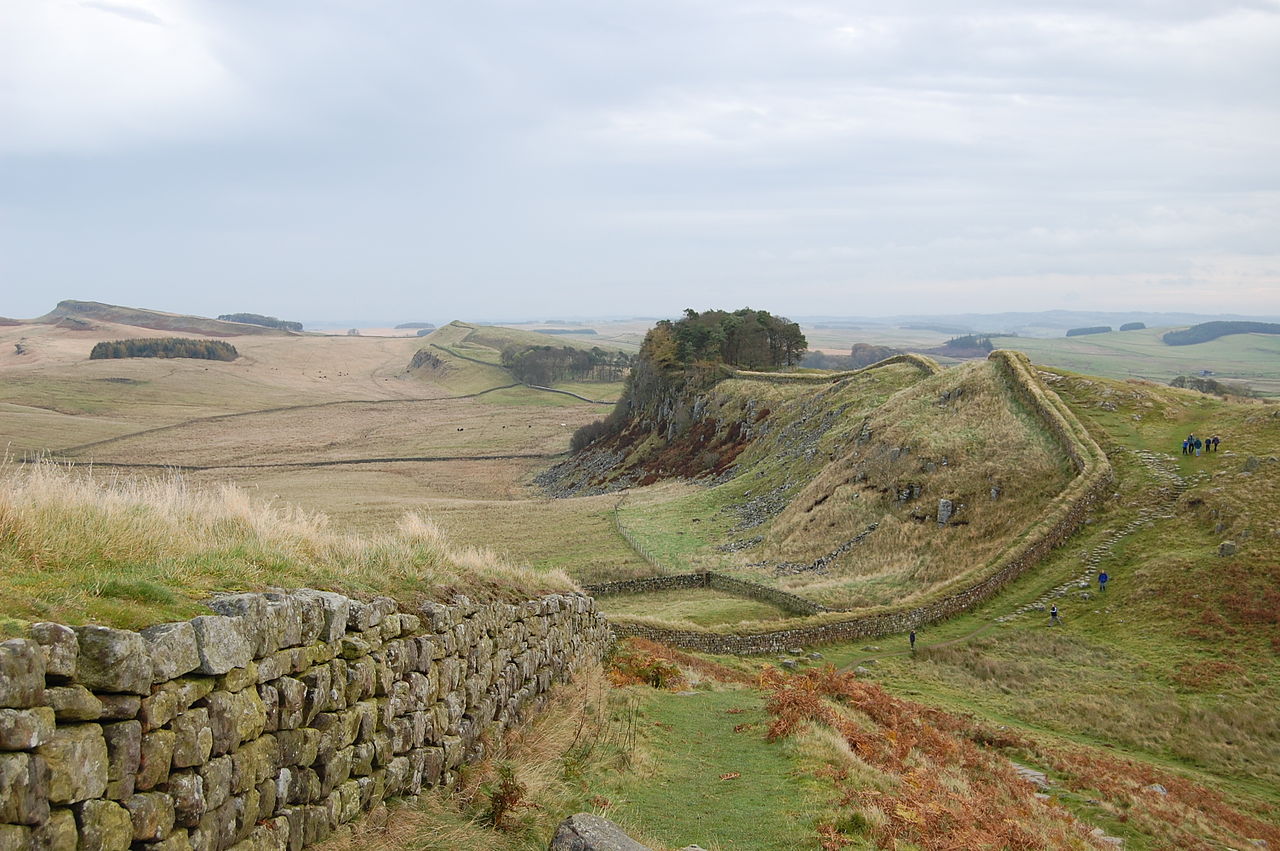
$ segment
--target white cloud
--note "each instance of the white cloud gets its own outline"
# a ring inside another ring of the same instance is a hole
[[[107,150],[124,145],[186,137],[229,120],[236,114],[240,97],[235,81],[213,53],[210,27],[187,2],[151,0],[106,3],[65,0],[18,0],[0,5],[0,153],[85,152]]]

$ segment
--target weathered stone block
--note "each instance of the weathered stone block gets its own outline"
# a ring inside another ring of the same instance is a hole
[[[305,600],[318,600],[322,612],[323,624],[317,639],[326,642],[334,642],[340,640],[345,633],[351,605],[350,599],[338,593],[310,590],[301,590],[295,593],[295,597]]]
[[[119,721],[135,719],[139,713],[141,702],[141,697],[133,694],[98,694],[97,696],[102,706],[102,713],[99,720],[104,721]]]
[[[28,708],[43,703],[45,680],[45,666],[44,653],[40,645],[33,641],[22,639],[11,639],[0,643],[0,707],[11,708]]]
[[[184,827],[195,827],[206,811],[203,778],[192,770],[171,773],[167,786],[167,793],[174,802],[176,823]]]
[[[135,794],[123,800],[122,804],[128,813],[133,825],[133,840],[160,842],[172,833],[175,823],[175,808],[172,800],[167,794],[151,792]]]
[[[317,759],[321,735],[319,731],[309,728],[302,728],[294,730],[280,731],[275,735],[279,746],[279,758],[281,766],[291,766],[295,765],[308,766],[314,763]]]
[[[146,643],[138,633],[94,625],[73,627],[78,641],[77,681],[93,691],[126,693],[142,695],[149,694],[152,683],[152,662]]]
[[[239,794],[246,792],[277,773],[280,767],[280,746],[274,735],[267,734],[246,743],[232,755],[233,768],[231,782],[233,794]]]
[[[178,713],[179,709],[177,695],[173,690],[162,689],[141,700],[138,716],[145,732],[156,730],[170,723]]]
[[[24,753],[0,753],[0,823],[38,825],[47,819],[49,814],[49,770],[44,760],[38,756]]]
[[[128,851],[133,837],[133,825],[127,810],[115,801],[96,799],[84,801],[73,807],[79,831],[79,848],[85,851]]]
[[[189,839],[188,832],[181,827],[173,831],[163,840],[156,842],[141,843],[136,846],[139,851],[194,851]]]
[[[215,689],[233,692],[238,692],[257,683],[257,665],[250,661],[246,666],[232,669],[217,679]]]
[[[266,710],[256,689],[247,689],[239,692],[213,691],[206,697],[206,705],[213,738],[212,753],[218,755],[235,750],[241,743],[260,736],[266,724]]]
[[[54,709],[47,707],[35,707],[30,709],[0,709],[0,751],[29,750],[47,742],[52,738],[56,722]]]
[[[141,634],[151,654],[153,663],[153,682],[164,682],[196,670],[200,664],[200,660],[195,630],[190,622],[176,622],[156,625],[143,630]]]
[[[271,616],[268,599],[264,595],[256,593],[245,593],[215,597],[208,604],[210,608],[222,615],[241,619],[254,656],[259,657],[275,652],[280,647],[281,631],[275,618]]]
[[[195,617],[190,623],[195,631],[198,652],[200,663],[198,670],[205,674],[223,674],[235,667],[244,667],[252,660],[253,648],[241,619],[217,615]]]
[[[188,676],[161,685],[161,690],[172,692],[176,698],[179,713],[184,712],[197,701],[208,695],[215,687],[215,681],[213,677],[199,676]]]
[[[211,758],[198,772],[204,781],[203,786],[206,810],[215,810],[229,799],[231,791],[232,760],[230,756]]]
[[[212,751],[213,741],[213,733],[210,728],[209,712],[203,708],[196,708],[187,711],[175,718],[171,725],[175,738],[173,754],[173,767],[182,768],[200,765],[207,761]]]
[[[171,730],[162,730],[149,731],[143,735],[140,743],[139,764],[135,782],[135,789],[145,791],[152,789],[166,781],[172,764],[176,738],[176,734]]]
[[[75,678],[78,644],[74,631],[68,627],[55,623],[39,622],[31,625],[31,637],[41,646],[45,662],[46,677],[64,680],[69,680]]]
[[[108,784],[105,796],[117,801],[133,794],[135,780],[139,769],[141,736],[141,724],[137,721],[126,721],[118,723],[103,725],[102,730],[108,752]]]
[[[47,762],[49,770],[49,801],[59,804],[68,804],[102,796],[108,783],[108,754],[101,727],[94,723],[59,727],[50,741],[38,748],[36,752]]]
[[[651,851],[648,847],[637,842],[625,833],[613,822],[590,813],[578,813],[568,818],[558,827],[549,847],[549,851],[622,851]]]
[[[31,837],[31,847],[43,851],[76,851],[79,840],[77,825],[73,811],[67,808],[57,808],[50,811],[49,819],[41,825],[33,829]]]

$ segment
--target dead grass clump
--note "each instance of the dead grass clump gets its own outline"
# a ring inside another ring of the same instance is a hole
[[[0,614],[20,619],[90,620],[137,628],[158,618],[189,615],[200,608],[197,602],[220,590],[249,590],[270,586],[308,586],[359,594],[385,593],[405,599],[438,595],[451,589],[466,589],[476,598],[516,598],[574,586],[561,571],[539,572],[506,564],[482,549],[453,545],[429,519],[407,513],[391,532],[360,537],[331,529],[325,516],[280,503],[252,500],[243,490],[227,485],[211,490],[192,489],[179,475],[162,479],[106,478],[49,463],[0,465]]]

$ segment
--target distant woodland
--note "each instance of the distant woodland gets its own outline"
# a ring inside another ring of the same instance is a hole
[[[768,312],[745,308],[731,313],[720,310],[711,310],[700,313],[688,308],[683,318],[676,321],[662,320],[647,334],[642,353],[646,348],[656,364],[689,365],[695,363],[719,363],[751,369],[765,369],[798,364],[807,350],[807,341],[797,324],[783,317],[774,316]]]
[[[171,338],[141,338],[97,343],[91,351],[89,359],[144,358],[184,358],[232,361],[239,356],[235,347],[223,341],[169,337]]]
[[[303,324],[299,322],[281,320],[275,317],[249,313],[234,313],[217,316],[219,320],[250,324],[266,327],[297,332],[303,332]]]
[[[570,347],[549,346],[512,346],[502,351],[502,363],[520,382],[544,386],[567,380],[612,382],[622,380],[633,360],[632,356],[619,351],[606,351],[598,347],[587,350]]]
[[[1224,336],[1247,333],[1280,334],[1280,323],[1270,323],[1251,321],[1209,321],[1182,330],[1166,332],[1161,338],[1166,345],[1188,345],[1205,342]]]

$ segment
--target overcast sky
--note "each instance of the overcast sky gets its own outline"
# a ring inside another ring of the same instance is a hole
[[[0,315],[34,317],[68,297],[208,315],[244,310],[300,319],[391,318],[432,320],[675,313],[682,308],[753,306],[791,315],[1070,309],[1280,313],[1280,0],[1015,0],[862,2],[811,0],[507,0],[0,0]]]

